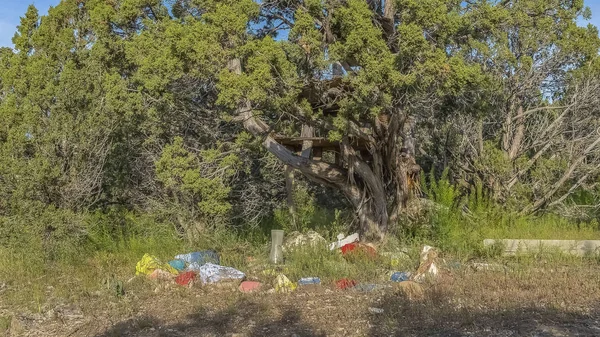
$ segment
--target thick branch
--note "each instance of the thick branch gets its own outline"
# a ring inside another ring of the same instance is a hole
[[[550,204],[549,206],[553,206],[558,204],[565,200],[565,199],[570,195],[589,178],[590,174],[590,172],[588,172],[581,177],[568,191],[559,198],[551,203]],[[600,166],[600,165],[595,168],[597,170]]]
[[[584,160],[587,156],[600,142],[600,137],[598,137],[593,143],[588,146],[585,150],[569,167],[562,176],[550,189],[542,198],[538,200],[531,206],[524,209],[522,213],[529,213],[537,211],[541,207],[554,196],[554,195],[564,184],[571,177],[573,173],[576,169]]]
[[[353,168],[353,172],[357,174],[363,181],[371,193],[370,193],[373,198],[373,202],[376,209],[376,215],[379,219],[381,228],[384,232],[387,228],[388,216],[386,204],[385,192],[381,180],[378,180],[376,176],[369,166],[364,161],[357,157],[355,151],[350,145],[347,137],[345,137],[341,144],[343,153],[349,158],[349,165]]]
[[[528,160],[528,161],[522,169],[518,171],[508,183],[507,185],[507,189],[510,190],[516,183],[520,177],[532,167],[542,154],[546,152],[550,147],[552,143],[548,142],[540,149],[540,150],[536,152],[532,158]]]

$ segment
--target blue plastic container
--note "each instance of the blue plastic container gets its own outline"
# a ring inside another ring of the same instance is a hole
[[[307,278],[301,278],[298,282],[299,285],[307,285],[316,284],[320,284],[320,278],[316,277],[309,277]]]
[[[207,263],[211,263],[219,265],[220,263],[220,259],[219,255],[216,251],[210,250],[206,250],[204,251],[194,252],[186,254],[183,254],[175,256],[175,259],[182,260],[189,264],[193,263],[197,263],[200,265]]]
[[[185,262],[182,260],[177,259],[169,262],[169,265],[178,271],[181,271],[185,269]]]
[[[408,272],[394,272],[391,276],[391,281],[396,282],[408,281],[410,278],[411,274]]]

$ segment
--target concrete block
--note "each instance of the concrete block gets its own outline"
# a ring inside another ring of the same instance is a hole
[[[556,250],[567,253],[580,256],[600,253],[600,240],[533,240],[511,239],[484,239],[484,246],[493,246],[496,242],[500,242],[505,246],[504,255],[514,255],[518,252],[539,252],[545,250]]]

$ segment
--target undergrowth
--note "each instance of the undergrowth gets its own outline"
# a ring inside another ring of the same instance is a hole
[[[237,268],[254,277],[265,279],[263,271],[274,268],[268,261],[271,229],[284,227],[287,233],[293,230],[315,230],[331,242],[339,232],[347,234],[352,232],[351,215],[338,210],[332,212],[313,206],[302,208],[309,213],[299,217],[301,226],[294,227],[280,219],[271,219],[260,226],[245,229],[222,227],[209,228],[199,233],[191,240],[172,225],[151,216],[120,209],[84,215],[65,214],[57,216],[49,212],[39,212],[36,217],[0,219],[13,228],[22,228],[20,240],[7,241],[0,249],[0,285],[6,283],[9,289],[0,294],[6,303],[25,306],[34,311],[43,312],[46,301],[56,297],[79,301],[100,290],[107,296],[119,296],[110,285],[118,284],[125,286],[125,292],[137,283],[127,283],[134,275],[136,262],[146,253],[153,254],[166,262],[178,254],[198,250],[213,249],[221,253],[221,264]],[[501,257],[502,247],[483,247],[483,239],[600,239],[597,222],[575,223],[555,215],[545,215],[534,217],[521,216],[491,201],[480,184],[466,195],[452,185],[445,171],[439,179],[422,177],[423,190],[432,203],[416,224],[409,225],[400,223],[378,248],[380,252],[406,252],[408,257],[392,267],[389,258],[380,255],[375,258],[364,256],[348,261],[337,251],[330,251],[324,247],[298,249],[285,254],[286,262],[281,271],[294,281],[302,277],[320,277],[322,282],[330,284],[342,277],[368,283],[379,283],[388,280],[391,270],[412,271],[417,269],[421,247],[426,244],[440,248],[444,261],[492,260],[504,265],[525,266],[596,263],[597,257],[573,257],[551,251],[513,257]],[[53,238],[53,233],[40,237],[27,232],[28,228],[41,228],[51,221],[68,221],[78,234],[66,241],[67,232]],[[151,284],[142,283],[144,289],[151,289]],[[18,221],[28,221],[26,226]]]
[[[438,179],[432,171],[427,180],[424,174],[421,178],[421,184],[426,195],[434,203],[425,218],[425,230],[421,230],[413,239],[417,241],[428,240],[433,242],[443,250],[453,255],[465,258],[490,257],[497,256],[501,251],[500,247],[483,247],[483,239],[527,239],[594,240],[600,239],[599,225],[597,219],[589,222],[576,222],[553,214],[531,215],[522,215],[501,204],[493,201],[479,181],[468,193],[461,192],[455,185],[450,183],[446,169]]]

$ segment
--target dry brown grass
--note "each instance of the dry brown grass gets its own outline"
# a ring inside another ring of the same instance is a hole
[[[439,278],[424,285],[424,299],[411,300],[391,287],[381,291],[365,293],[335,290],[332,284],[325,284],[320,287],[300,290],[290,294],[241,294],[234,289],[207,287],[186,288],[161,285],[142,278],[137,278],[127,285],[127,296],[118,298],[106,291],[79,295],[77,304],[84,314],[84,319],[74,320],[55,318],[37,322],[33,319],[20,318],[23,334],[33,336],[226,336],[384,336],[392,335],[407,336],[589,336],[600,335],[599,311],[600,289],[600,267],[592,260],[567,263],[557,262],[544,264],[540,262],[515,264],[505,271],[477,271],[465,265],[456,269],[444,269]],[[370,313],[369,307],[385,309],[382,314]]]

